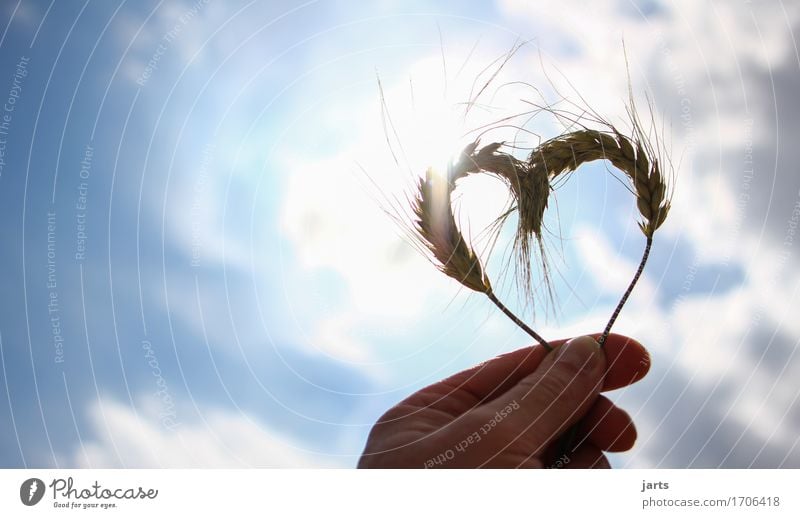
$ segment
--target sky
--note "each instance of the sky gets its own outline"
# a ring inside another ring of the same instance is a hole
[[[404,195],[428,166],[440,166],[487,126],[482,142],[505,141],[528,147],[565,130],[559,121],[542,113],[528,118],[532,103],[574,102],[623,125],[629,89],[662,140],[674,165],[672,212],[657,235],[646,271],[614,329],[647,345],[653,368],[641,382],[608,395],[633,417],[640,435],[633,451],[610,455],[614,468],[800,468],[800,320],[796,318],[800,283],[800,146],[800,57],[793,29],[800,27],[800,5],[790,2],[514,0],[474,3],[450,1],[228,1],[57,2],[22,0],[0,6],[0,273],[0,391],[0,467],[355,467],[371,424],[391,405],[432,382],[531,341],[488,302],[438,272],[404,235]],[[600,331],[625,288],[644,246],[633,198],[603,163],[581,167],[554,191],[545,219],[556,297],[526,305],[503,270],[503,252],[491,255],[488,269],[504,300],[549,340]],[[457,207],[461,226],[482,250],[481,231],[502,209],[508,192],[496,179],[476,177],[458,188]],[[466,105],[487,81],[489,85],[465,115]],[[500,70],[498,62],[525,42]],[[523,131],[498,123],[508,117]],[[512,234],[503,229],[501,251]]]

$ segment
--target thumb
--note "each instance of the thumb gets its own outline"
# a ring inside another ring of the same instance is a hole
[[[605,355],[595,340],[587,335],[569,340],[548,354],[536,370],[502,395],[485,405],[485,411],[492,414],[503,409],[512,408],[511,412],[506,411],[502,426],[508,432],[518,434],[531,442],[539,452],[587,412],[602,387],[606,364]]]

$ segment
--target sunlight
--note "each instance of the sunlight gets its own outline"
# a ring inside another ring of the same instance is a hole
[[[418,175],[423,175],[429,167],[445,173],[451,160],[467,142],[463,136],[470,130],[464,112],[464,103],[469,97],[469,92],[465,90],[463,82],[449,83],[439,59],[434,56],[418,62],[409,69],[407,83],[396,84],[393,88],[386,92],[387,113],[397,135],[390,135],[400,149],[404,159],[409,167]]]
[[[459,123],[459,117],[452,105],[443,100],[436,104],[430,104],[418,109],[417,117],[413,125],[417,129],[411,136],[409,143],[413,145],[413,153],[418,161],[426,165],[419,170],[422,175],[429,166],[441,174],[446,174],[450,164],[464,145],[461,136],[464,130]]]

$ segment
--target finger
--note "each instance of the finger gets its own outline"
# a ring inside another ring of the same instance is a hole
[[[486,402],[505,392],[534,371],[548,353],[540,344],[532,347],[526,347],[504,354],[449,377],[424,389],[441,395],[456,390],[463,390],[471,396],[475,404]],[[632,338],[611,332],[603,346],[608,368],[603,386],[603,391],[618,389],[642,379],[650,368],[650,356],[644,346]],[[557,348],[568,340],[565,339],[550,341],[550,347]],[[595,340],[601,335],[597,334]]]
[[[602,395],[597,398],[580,423],[578,432],[582,442],[588,442],[605,451],[613,452],[626,451],[632,448],[637,438],[636,428],[629,415]]]
[[[499,356],[433,384],[412,395],[401,403],[402,408],[416,409],[421,407],[436,408],[457,416],[480,404],[488,402],[507,391],[536,370],[548,353],[542,346],[538,345],[520,349]],[[612,333],[608,336],[603,348],[606,357],[607,370],[602,391],[613,390],[634,383],[646,375],[650,365],[650,357],[646,350],[640,343],[629,337]],[[561,339],[550,342],[551,347],[557,348],[567,341]]]
[[[528,347],[504,354],[468,369],[455,374],[422,390],[424,392],[443,395],[458,391],[462,391],[468,394],[472,401],[472,406],[488,401],[510,389],[526,376],[535,371],[547,354],[546,350],[538,344],[537,346]],[[560,345],[566,340],[559,340],[551,344],[556,346]]]
[[[508,390],[522,379],[534,372],[548,353],[542,346],[539,345],[520,349],[504,354],[471,368],[453,375],[430,387],[441,384],[449,389],[465,390],[475,397],[478,402],[485,402]],[[613,333],[608,336],[603,348],[608,368],[604,382],[603,391],[613,390],[636,382],[647,374],[650,364],[650,357],[643,345],[631,338]],[[561,339],[550,342],[551,347],[557,348],[568,340]],[[601,335],[594,335],[596,339]]]
[[[645,347],[632,338],[611,333],[604,344],[603,349],[605,353],[607,365],[607,370],[603,387],[603,391],[609,391],[629,385],[643,378],[650,369],[650,356]],[[601,335],[594,335],[596,340]]]
[[[606,365],[605,358],[596,341],[589,337],[579,337],[568,342],[547,355],[535,371],[497,398],[475,409],[470,417],[480,420],[490,418],[496,428],[504,433],[509,441],[521,440],[528,444],[532,453],[539,453],[568,427],[584,415],[595,399],[602,385]]]

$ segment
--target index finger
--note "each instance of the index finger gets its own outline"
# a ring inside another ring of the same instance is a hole
[[[548,353],[542,346],[539,345],[520,349],[497,357],[471,368],[453,375],[434,385],[444,386],[452,390],[460,390],[468,392],[479,402],[484,403],[507,391],[525,377],[534,372]],[[611,333],[608,337],[603,347],[606,357],[607,369],[602,390],[609,391],[634,383],[646,375],[650,366],[650,356],[644,347],[634,339],[625,336]],[[550,342],[554,349],[565,343],[567,338]],[[600,334],[592,335],[597,340]]]

